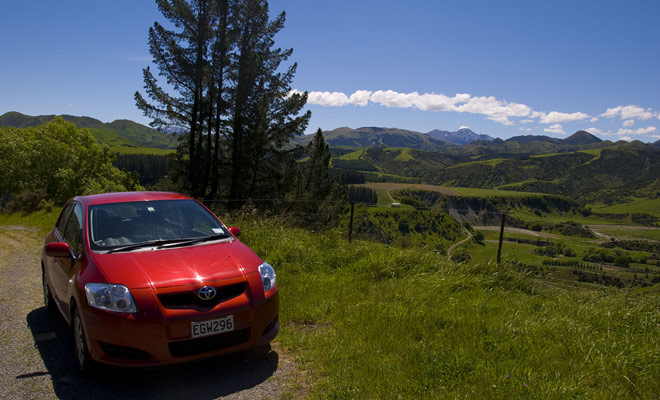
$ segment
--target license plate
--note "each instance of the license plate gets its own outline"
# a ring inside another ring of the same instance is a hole
[[[235,316],[231,315],[226,317],[206,321],[198,322],[191,322],[191,335],[194,339],[194,337],[200,337],[212,335],[225,332],[234,331],[234,317]]]

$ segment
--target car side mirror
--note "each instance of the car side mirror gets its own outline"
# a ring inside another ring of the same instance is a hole
[[[71,257],[71,253],[70,248],[68,244],[63,242],[52,242],[47,244],[46,243],[45,252],[48,257],[60,258],[65,257]]]
[[[236,237],[240,236],[241,232],[240,228],[235,226],[230,226],[232,227],[228,227],[229,232],[234,236]]]

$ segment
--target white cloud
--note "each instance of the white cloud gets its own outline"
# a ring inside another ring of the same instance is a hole
[[[349,96],[340,92],[309,92],[308,103],[326,106],[343,106],[349,104],[365,106],[370,102],[392,108],[415,108],[426,111],[451,111],[485,115],[487,118],[505,125],[513,125],[509,117],[522,117],[529,116],[532,112],[531,108],[523,104],[509,102],[490,96],[473,97],[469,94],[461,93],[451,97],[442,94],[428,93],[421,94],[417,92],[402,93],[391,90],[383,90],[373,91],[359,90]]]
[[[565,134],[565,133],[561,125],[560,124],[556,124],[544,129],[544,132],[549,132],[559,134]]]
[[[657,128],[653,126],[648,126],[650,127],[635,129],[637,130],[627,129],[619,129],[616,134],[619,135],[642,135],[657,131]]]
[[[553,111],[547,114],[543,114],[540,118],[540,122],[546,124],[555,124],[573,121],[585,119],[590,117],[589,115],[581,112],[569,113],[564,113]]]
[[[308,97],[308,103],[315,104],[325,106],[343,106],[349,103],[349,98],[344,93],[338,92],[329,92],[309,92]]]
[[[349,97],[349,103],[361,106],[365,106],[367,105],[372,93],[371,91],[361,90],[359,90],[355,92]]]
[[[601,114],[602,117],[609,118],[613,118],[618,116],[622,119],[630,119],[634,118],[643,120],[647,120],[657,116],[660,118],[660,116],[653,112],[652,109],[645,109],[635,105],[628,105],[626,106],[619,106],[607,109],[605,113]]]
[[[637,130],[637,134],[647,134],[653,132],[654,132],[658,129],[657,128],[653,126],[650,126],[646,128],[641,128]]]
[[[464,125],[463,125],[459,127],[459,130],[464,129],[469,129],[469,127]]]
[[[586,131],[592,134],[599,135],[605,135],[607,136],[608,134],[604,132],[597,128],[594,127],[586,129]]]
[[[499,100],[492,96],[486,97],[472,97],[463,104],[456,107],[454,111],[485,115],[489,119],[505,125],[514,125],[508,118],[511,117],[527,117],[532,111],[529,107],[523,104],[515,103],[511,103],[501,100]]]
[[[624,136],[620,137],[620,140],[630,141],[632,138],[628,136]]]
[[[521,131],[530,132],[533,130],[530,128],[520,127],[519,130]]]
[[[371,94],[370,101],[380,104],[387,107],[404,108],[409,108],[414,107],[419,96],[418,92],[414,92],[409,94],[400,93],[390,90],[385,91],[379,90]]]
[[[528,124],[536,122],[551,125],[543,131],[554,133],[565,133],[561,124],[569,122],[589,119],[593,123],[599,121],[599,117],[609,118],[620,117],[623,121],[623,128],[629,128],[635,125],[635,119],[646,120],[656,117],[660,118],[660,113],[656,112],[650,108],[645,109],[635,105],[619,106],[607,109],[605,113],[593,117],[583,112],[566,113],[555,111],[548,112],[535,111],[525,104],[511,102],[491,96],[475,96],[465,93],[459,93],[451,97],[443,94],[410,92],[402,93],[391,90],[358,90],[349,95],[342,92],[314,91],[308,93],[308,103],[324,106],[338,107],[351,105],[364,107],[371,103],[390,108],[413,108],[421,110],[438,112],[443,111],[477,114],[503,125]],[[617,134],[640,135],[655,131],[655,126],[636,130],[622,129]],[[615,135],[592,128],[594,132],[605,135]],[[293,89],[290,93],[303,93]],[[517,120],[511,118],[522,118]]]

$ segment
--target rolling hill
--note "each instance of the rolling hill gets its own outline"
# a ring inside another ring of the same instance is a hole
[[[501,140],[499,146],[508,153],[493,152],[474,156],[462,151],[470,144],[448,152],[428,151],[417,149],[374,147],[359,150],[333,158],[333,167],[368,173],[377,172],[381,175],[416,178],[424,183],[448,186],[501,189],[558,194],[573,196],[590,196],[602,190],[641,189],[660,179],[660,148],[639,142],[605,142],[580,133],[562,141],[552,143],[544,142],[556,151],[539,154],[512,152],[510,146],[504,147]],[[516,144],[519,151],[531,143],[544,143],[540,142],[521,143],[512,140],[509,144]],[[571,143],[587,143],[580,145]],[[596,145],[600,147],[589,148]]]
[[[323,131],[326,142],[332,147],[348,147],[352,148],[375,147],[405,147],[430,151],[441,151],[456,146],[448,142],[431,137],[419,132],[394,128],[366,127],[354,129],[343,127],[330,131]],[[293,140],[301,144],[307,144],[311,139],[311,135],[306,135]]]
[[[118,120],[108,123],[89,117],[83,117],[68,115],[60,115],[64,120],[75,123],[78,128],[86,128],[100,142],[108,145],[115,151],[122,154],[131,153],[167,154],[176,148],[178,136],[174,134],[167,134],[129,120]],[[41,125],[52,120],[56,115],[29,116],[16,112],[9,112],[0,116],[0,127],[10,127],[23,128]]]

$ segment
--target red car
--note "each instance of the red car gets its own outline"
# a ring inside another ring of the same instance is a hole
[[[189,361],[246,349],[268,343],[277,335],[279,305],[275,271],[237,238],[241,231],[235,227],[228,228],[200,203],[184,195],[160,192],[127,192],[75,197],[66,204],[53,230],[46,236],[42,254],[42,269],[44,300],[47,309],[58,309],[73,328],[76,356],[80,369],[86,370],[96,362],[127,366],[150,366]]]

